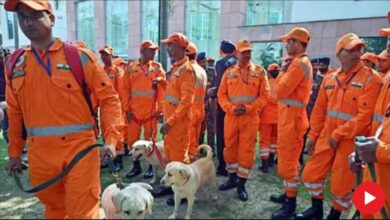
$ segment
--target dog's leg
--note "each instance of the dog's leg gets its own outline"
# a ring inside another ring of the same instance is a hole
[[[215,172],[216,174],[215,169],[210,177],[211,187],[211,192],[212,198],[215,202],[217,199],[217,184],[216,177]]]
[[[185,219],[190,219],[191,217],[193,207],[194,203],[194,198],[195,200],[194,196],[192,197],[187,197],[187,204],[188,202],[186,217],[185,215]]]
[[[174,211],[173,213],[170,217],[169,215],[169,219],[176,219],[178,212],[181,201],[181,198],[176,194],[178,193],[174,193],[174,202],[175,200]]]
[[[150,184],[154,185],[155,184],[159,183],[160,179],[158,176],[158,172],[159,166],[153,165],[152,164],[153,170],[153,178],[150,182]]]

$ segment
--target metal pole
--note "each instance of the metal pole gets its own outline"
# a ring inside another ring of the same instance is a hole
[[[19,41],[18,26],[18,19],[16,13],[13,13],[13,23],[14,35],[14,39],[15,49],[18,49],[19,47]]]
[[[159,0],[159,32],[158,30],[159,36],[159,44],[163,38],[164,39],[168,37],[168,1],[170,0]],[[162,64],[165,70],[166,70],[168,65],[167,62],[168,61],[167,56],[167,50],[165,45],[162,45],[159,55],[160,61]]]

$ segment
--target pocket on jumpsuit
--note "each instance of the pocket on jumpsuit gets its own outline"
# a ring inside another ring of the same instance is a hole
[[[81,89],[73,75],[61,75],[61,76],[53,74],[51,78],[52,84],[52,89],[50,95],[49,93],[50,104],[55,108],[67,109],[71,108],[72,104],[78,102],[78,96],[80,93]]]

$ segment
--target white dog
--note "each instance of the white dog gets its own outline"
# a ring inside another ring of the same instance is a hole
[[[101,201],[103,210],[104,210],[106,219],[143,219],[146,214],[152,215],[152,209],[154,198],[148,190],[154,190],[149,184],[145,183],[137,182],[139,183],[132,183],[121,190],[114,184],[109,185],[103,192]]]
[[[201,149],[205,149],[207,152],[207,156],[203,158],[197,160],[189,165],[179,162],[170,162],[167,166],[165,170],[165,174],[160,183],[166,186],[172,186],[172,190],[174,191],[174,195],[175,205],[173,214],[168,218],[173,219],[177,218],[178,209],[180,205],[181,199],[186,198],[188,203],[186,216],[185,217],[186,219],[190,219],[195,198],[198,189],[202,186],[208,181],[212,188],[212,196],[215,201],[217,199],[216,192],[216,178],[215,167],[214,163],[212,159],[212,150],[210,146],[206,145],[200,145],[197,149],[198,153]]]
[[[148,183],[153,184],[154,184],[158,183],[160,179],[158,175],[158,170],[162,170],[164,168],[162,168],[155,149],[153,149],[152,142],[153,141],[142,140],[138,140],[133,144],[132,149],[130,152],[134,160],[140,158],[141,156],[145,158],[149,164],[151,164],[153,168],[153,179]],[[167,161],[164,149],[164,143],[165,142],[161,141],[156,143],[156,145],[165,164]]]

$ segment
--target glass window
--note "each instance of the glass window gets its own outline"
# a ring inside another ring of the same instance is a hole
[[[257,43],[255,42],[251,45],[253,45],[252,60],[255,64],[259,64],[266,68],[272,63],[276,63],[280,64],[281,56],[282,58],[283,48],[283,44],[284,43],[275,41],[273,42],[261,42]]]
[[[141,1],[141,11],[142,32],[141,36],[142,40],[152,40],[155,44],[159,44],[158,40],[159,36],[158,29],[159,31],[159,1],[157,0],[149,0],[147,1]]]
[[[371,52],[375,54],[379,54],[380,53],[385,49],[386,49],[387,42],[387,38],[385,37],[361,37],[362,40],[366,43],[366,47],[364,48],[364,52]]]
[[[107,44],[111,46],[114,50],[114,54],[127,58],[128,42],[128,2],[121,0],[111,0],[106,2],[106,30]]]
[[[219,51],[219,47],[215,45],[219,45],[220,16],[221,0],[190,0],[186,2],[186,34],[189,39],[196,44],[199,52],[205,51],[208,56],[218,57]]]
[[[249,25],[254,25],[273,24],[277,24],[282,23],[283,19],[284,7],[284,1],[265,1],[261,0],[251,1],[248,0],[247,3],[246,24]]]
[[[77,12],[77,39],[82,40],[84,41],[91,50],[95,50],[95,31],[94,10],[94,1],[90,0],[84,0],[86,1],[81,1],[77,2],[76,8]]]
[[[4,14],[6,15],[7,29],[8,35],[8,39],[14,39],[14,35],[13,20],[13,13],[7,12]]]

